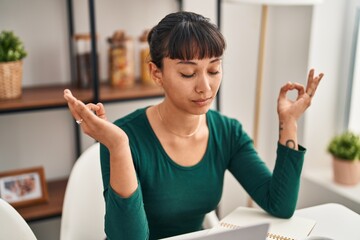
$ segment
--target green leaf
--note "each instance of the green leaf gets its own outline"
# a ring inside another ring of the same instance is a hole
[[[330,142],[327,149],[329,153],[338,158],[346,160],[358,160],[360,157],[360,136],[357,135],[351,132],[348,131],[334,137],[333,138]]]
[[[27,56],[27,53],[24,48],[23,44],[18,36],[17,36],[11,31],[2,31],[0,34],[0,62],[2,62],[17,61],[22,59]]]

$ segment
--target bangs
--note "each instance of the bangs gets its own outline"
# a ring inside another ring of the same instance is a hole
[[[209,23],[203,22],[186,22],[184,21],[176,26],[171,32],[168,37],[168,48],[167,46],[168,52],[163,55],[172,59],[190,60],[193,59],[202,59],[207,58],[218,57],[222,56],[225,48],[225,41],[221,33],[220,33],[215,25],[211,25],[209,29]]]

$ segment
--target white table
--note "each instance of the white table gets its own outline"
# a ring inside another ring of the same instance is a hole
[[[309,236],[318,236],[329,237],[335,240],[360,240],[360,215],[340,204],[329,203],[312,207],[296,210],[295,215],[312,219],[316,221],[316,225],[315,226]],[[195,237],[196,236],[205,236],[209,230],[200,231],[168,238],[165,240],[183,240]]]
[[[313,219],[316,221],[316,225],[310,235],[311,236],[326,236],[332,238],[336,240],[360,240],[360,215],[340,204],[329,203],[329,204],[320,205],[299,210],[296,211],[295,215]]]

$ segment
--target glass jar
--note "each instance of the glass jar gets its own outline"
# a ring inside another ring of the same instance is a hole
[[[110,82],[113,87],[124,88],[129,88],[133,86],[135,82],[134,57],[134,46],[133,39],[125,35],[124,31],[116,31],[111,38],[108,38],[109,48],[109,76]]]
[[[149,32],[148,30],[145,30],[139,39],[140,45],[140,78],[142,83],[146,85],[155,85],[155,82],[151,79],[149,70],[150,52],[149,46],[147,41],[147,37]]]
[[[75,64],[76,64],[75,71],[76,80],[75,83],[76,87],[81,88],[88,88],[90,87],[92,83],[91,60],[91,38],[89,34],[76,34],[75,36],[74,34],[75,46],[75,57],[76,55]]]

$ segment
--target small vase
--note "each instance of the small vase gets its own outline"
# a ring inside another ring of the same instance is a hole
[[[337,183],[350,186],[355,185],[360,182],[360,161],[357,160],[353,161],[339,159],[334,157],[333,160],[333,167],[334,181]]]
[[[17,98],[21,97],[22,93],[22,72],[23,74],[22,65],[22,61],[16,61],[12,62],[8,62],[0,63],[0,100],[14,99]]]

